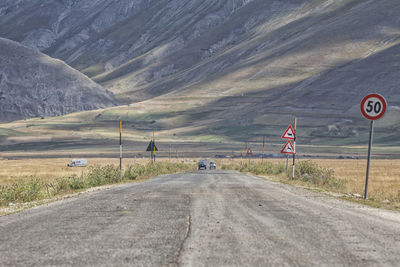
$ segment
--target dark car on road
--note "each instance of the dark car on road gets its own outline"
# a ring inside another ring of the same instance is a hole
[[[204,169],[205,171],[207,168],[207,166],[205,162],[203,161],[199,161],[198,166],[198,170]]]
[[[216,169],[216,163],[212,161],[210,163],[210,171],[212,169]]]

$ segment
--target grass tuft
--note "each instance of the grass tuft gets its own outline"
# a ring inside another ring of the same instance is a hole
[[[321,186],[332,188],[341,188],[344,186],[345,180],[336,178],[332,169],[324,168],[312,161],[308,160],[306,161],[302,161],[297,164],[295,171],[295,175],[294,179],[296,179],[316,185]]]
[[[11,202],[29,202],[34,200],[39,199],[44,195],[42,193],[43,183],[40,179],[33,179],[29,180],[21,180],[10,185],[0,187],[0,205],[7,205]]]

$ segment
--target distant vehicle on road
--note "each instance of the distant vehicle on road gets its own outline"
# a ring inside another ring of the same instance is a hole
[[[207,168],[206,162],[202,161],[199,161],[198,166],[198,170],[204,169],[205,171]]]
[[[68,167],[86,167],[87,165],[87,160],[85,159],[72,159],[70,164],[67,164]]]
[[[210,163],[210,171],[212,169],[216,169],[216,163],[212,161]]]

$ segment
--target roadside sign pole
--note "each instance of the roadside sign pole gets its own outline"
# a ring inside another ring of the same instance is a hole
[[[365,190],[364,195],[364,199],[367,199],[368,185],[369,174],[370,168],[371,153],[372,147],[373,136],[374,128],[374,120],[371,120],[370,127],[370,133],[369,142],[368,155],[367,166],[366,175]]]
[[[294,180],[295,174],[295,161],[296,145],[296,137],[297,123],[297,119],[295,116],[294,131],[294,151],[295,153],[293,155],[293,170],[292,177]]]
[[[120,120],[120,177],[122,180],[122,120]]]
[[[156,149],[155,142],[155,133],[153,130],[153,145],[154,143],[153,148],[153,163],[155,163],[156,159],[156,151],[155,147]]]
[[[288,178],[289,174],[289,163],[288,165],[289,161],[289,155],[286,155],[286,174]]]
[[[247,150],[248,150],[247,146],[247,142],[246,142],[245,146],[246,156],[245,154],[246,160],[246,164],[249,165],[249,160]]]
[[[295,154],[293,154],[293,160],[292,173],[292,177],[294,180],[295,174]],[[294,148],[295,146],[295,141],[294,143]]]
[[[264,157],[265,143],[265,138],[263,135],[262,153],[262,163],[264,163]]]

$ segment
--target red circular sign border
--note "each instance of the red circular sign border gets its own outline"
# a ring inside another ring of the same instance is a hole
[[[387,106],[386,100],[385,99],[382,95],[378,94],[370,94],[366,96],[365,96],[362,101],[360,105],[361,112],[364,117],[369,120],[377,120],[383,117],[386,112]],[[364,109],[364,105],[367,100],[373,97],[377,98],[381,100],[383,104],[383,110],[381,114],[375,117],[372,117],[365,113]]]

